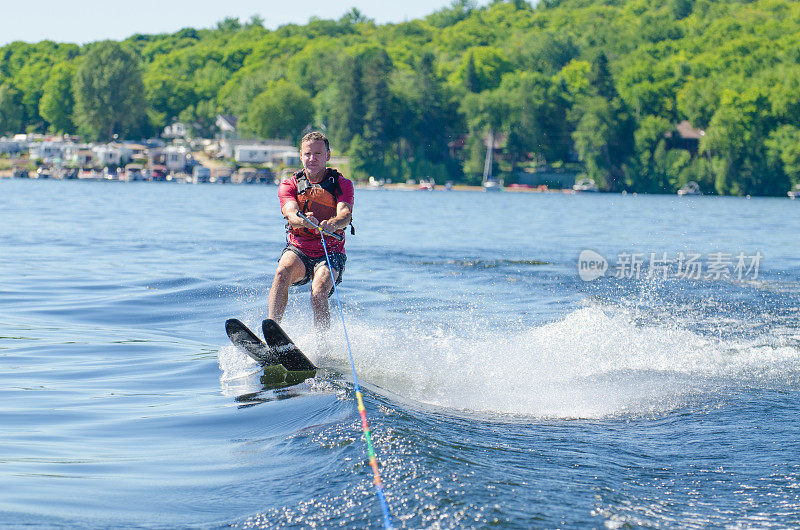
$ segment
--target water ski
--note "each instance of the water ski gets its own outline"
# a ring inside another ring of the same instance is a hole
[[[233,344],[242,351],[255,360],[263,367],[261,382],[271,387],[297,384],[308,378],[316,376],[316,368],[283,332],[277,324],[270,320],[272,324],[267,326],[267,320],[262,327],[270,330],[267,344],[263,341],[244,324],[237,319],[228,319],[225,324],[226,332]]]
[[[278,358],[280,363],[289,371],[299,371],[316,370],[316,367],[291,340],[277,323],[271,319],[267,319],[262,322],[262,329],[266,342]]]

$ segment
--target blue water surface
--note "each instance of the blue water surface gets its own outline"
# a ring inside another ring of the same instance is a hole
[[[339,293],[394,525],[409,528],[695,527],[784,527],[796,525],[800,511],[800,271],[800,204],[789,199],[357,190],[355,212],[356,236],[347,236],[348,264]],[[381,518],[355,405],[344,334],[338,318],[325,340],[312,333],[308,287],[292,290],[283,328],[322,370],[301,385],[273,390],[261,385],[255,365],[228,343],[223,321],[236,316],[256,329],[266,314],[266,297],[285,236],[274,187],[1,179],[0,192],[0,525],[14,527],[381,527]],[[588,249],[607,263],[603,276],[587,282],[579,272],[579,256]],[[702,275],[680,274],[680,256],[701,265]],[[737,257],[752,267],[737,272]],[[624,266],[635,255],[642,267]]]

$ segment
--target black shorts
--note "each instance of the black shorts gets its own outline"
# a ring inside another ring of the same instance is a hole
[[[291,285],[297,286],[309,283],[317,269],[322,266],[327,266],[327,261],[324,255],[316,258],[310,257],[294,245],[290,244],[286,246],[281,255],[288,251],[295,253],[301,260],[305,267],[305,276]],[[345,268],[346,258],[345,254],[338,252],[330,252],[329,254],[332,268],[337,271],[338,277],[335,282],[337,285],[341,282]],[[328,296],[334,293],[332,289]]]

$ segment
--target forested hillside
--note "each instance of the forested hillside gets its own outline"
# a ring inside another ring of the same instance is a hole
[[[502,152],[496,170],[512,183],[519,172],[540,165],[573,168],[595,179],[602,189],[670,193],[692,179],[706,192],[725,194],[782,195],[800,179],[800,3],[786,0],[739,1],[735,0],[543,0],[534,7],[524,1],[496,1],[486,8],[461,0],[420,20],[379,26],[354,9],[337,20],[317,20],[267,31],[258,17],[246,22],[226,18],[213,29],[185,29],[169,35],[135,35],[120,42],[98,42],[82,46],[45,41],[33,44],[17,42],[0,48],[0,134],[28,132],[78,133],[91,140],[154,135],[175,119],[192,125],[195,136],[213,136],[216,114],[236,114],[244,136],[296,138],[309,127],[325,127],[337,152],[351,155],[354,175],[395,178],[428,175],[438,180],[476,181],[482,172],[488,132],[496,133]],[[676,141],[675,125],[684,120],[703,132],[697,150]]]

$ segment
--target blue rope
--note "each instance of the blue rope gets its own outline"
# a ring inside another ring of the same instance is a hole
[[[378,469],[374,450],[372,445],[371,434],[367,420],[361,392],[355,368],[353,356],[346,327],[341,303],[336,285],[336,281],[333,277],[333,269],[327,248],[323,231],[319,228],[322,244],[331,278],[334,284],[334,292],[338,307],[347,347],[353,378],[358,410],[362,421],[362,427],[366,439],[369,461],[373,471],[375,490],[380,503],[383,515],[383,521],[384,527],[386,530],[393,528],[383,486]]]

